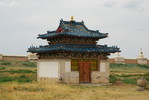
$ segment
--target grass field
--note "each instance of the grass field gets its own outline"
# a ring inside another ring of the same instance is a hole
[[[32,62],[12,62],[4,61],[0,61],[0,83],[13,81],[20,82],[29,82],[36,81],[36,71],[37,71],[36,67],[36,63]]]
[[[146,78],[149,82],[149,65],[142,65],[122,64],[111,64],[110,67],[110,81],[114,84],[110,86],[76,86],[57,83],[53,83],[48,81],[36,82],[36,71],[37,71],[36,67],[36,63],[32,62],[14,62],[0,61],[0,100],[149,100],[149,87],[147,87],[147,90],[141,92],[137,91],[136,80],[141,77],[142,77]],[[116,80],[120,80],[124,83],[120,85],[115,84]]]
[[[136,84],[138,78],[146,78],[149,82],[149,65],[145,65],[131,64],[111,64],[110,66],[110,70],[111,80],[110,80],[113,84],[116,80],[120,80],[124,83],[129,84]]]

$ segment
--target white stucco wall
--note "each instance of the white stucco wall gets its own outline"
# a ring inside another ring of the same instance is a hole
[[[65,72],[71,72],[71,62],[70,61],[66,61],[65,64]]]
[[[101,62],[100,65],[100,72],[106,72],[106,63],[105,62]]]
[[[38,60],[37,67],[38,65],[37,72],[37,77],[40,81],[40,79],[50,78],[54,78],[61,79],[63,78],[65,73],[67,72],[71,72],[71,60],[69,59],[41,59],[43,60]]]
[[[58,78],[59,76],[59,66],[58,62],[53,62],[51,61],[47,62],[49,61],[45,62],[38,62],[38,77],[42,77],[53,78]]]

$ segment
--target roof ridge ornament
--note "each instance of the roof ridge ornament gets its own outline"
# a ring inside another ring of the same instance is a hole
[[[62,22],[64,20],[61,18],[60,22]]]
[[[84,21],[83,20],[80,22],[84,24]]]
[[[69,21],[74,21],[74,17],[72,15],[70,19],[72,19]]]
[[[143,51],[141,47],[140,50],[140,54],[143,54]]]

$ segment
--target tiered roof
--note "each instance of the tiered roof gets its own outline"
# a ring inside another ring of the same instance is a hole
[[[90,30],[85,26],[83,21],[79,22],[73,21],[75,20],[67,21],[60,20],[60,23],[58,29],[54,31],[47,31],[47,33],[46,34],[38,35],[38,38],[45,39],[47,39],[49,42],[50,40],[49,45],[45,46],[33,47],[33,46],[28,49],[28,52],[36,53],[40,55],[41,54],[53,54],[53,52],[58,52],[58,54],[65,52],[73,53],[75,54],[84,53],[82,54],[90,53],[103,54],[109,55],[111,53],[120,52],[119,48],[115,46],[109,47],[106,46],[108,45],[96,45],[96,41],[99,39],[106,38],[108,35],[108,33],[101,33],[97,30],[98,31]],[[80,42],[73,42],[74,39],[78,39],[82,41]],[[63,40],[61,39],[65,39],[68,41],[66,42],[62,42]],[[89,41],[95,41],[93,42],[86,42]],[[59,40],[58,42],[56,41]]]

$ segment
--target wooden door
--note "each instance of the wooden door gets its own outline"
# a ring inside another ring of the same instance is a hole
[[[80,83],[89,83],[90,81],[90,63],[88,62],[79,62],[79,79]]]

